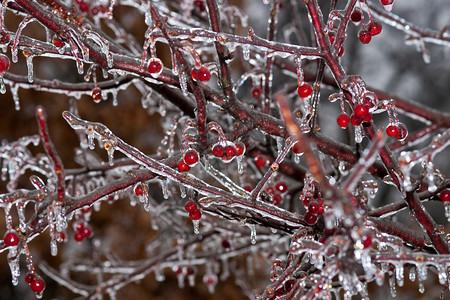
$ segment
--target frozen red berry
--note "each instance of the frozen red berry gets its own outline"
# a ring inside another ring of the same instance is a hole
[[[307,211],[304,216],[305,222],[310,225],[314,225],[317,221],[317,215],[312,213],[308,211]]]
[[[358,126],[362,124],[363,119],[360,118],[354,114],[353,114],[350,119],[350,120],[353,125],[354,126]]]
[[[177,167],[179,172],[187,172],[191,169],[190,166],[189,166],[182,160],[181,159],[178,163]]]
[[[252,96],[255,98],[259,98],[261,95],[261,89],[256,87],[253,87],[251,91]]]
[[[439,198],[444,202],[449,202],[450,200],[450,190],[448,189],[443,191],[439,194]]]
[[[377,21],[373,21],[368,24],[368,30],[371,36],[374,36],[380,34],[382,30],[382,24]]]
[[[202,214],[200,210],[197,209],[196,211],[192,212],[189,213],[189,218],[192,220],[198,220],[200,219]]]
[[[312,213],[313,214],[318,214],[320,207],[319,203],[316,201],[311,201],[308,206],[308,211]]]
[[[360,11],[356,10],[354,11],[353,11],[350,17],[353,22],[355,23],[359,23],[362,19],[362,13]]]
[[[261,156],[259,156],[255,158],[255,164],[258,168],[262,168],[266,166],[267,164],[267,159]]]
[[[196,212],[194,211],[198,210],[198,208],[196,204],[192,201],[189,201],[185,206],[185,210],[189,212]]]
[[[364,249],[365,249],[369,248],[372,244],[372,238],[371,236],[367,234],[362,237],[362,244]]]
[[[350,121],[350,118],[348,114],[344,113],[341,113],[337,118],[337,124],[342,128],[346,128],[348,125]]]
[[[66,44],[58,38],[56,37],[54,37],[53,40],[53,45],[58,48],[60,48],[64,46]]]
[[[15,232],[7,232],[4,237],[4,243],[6,247],[18,246],[20,240],[18,236]]]
[[[45,282],[41,279],[36,279],[30,283],[30,288],[31,288],[33,292],[38,293],[42,292],[45,288]]]
[[[140,197],[143,196],[144,196],[144,189],[142,185],[143,184],[138,183],[140,184],[137,184],[134,190],[135,194]]]
[[[225,151],[223,146],[218,144],[214,146],[213,146],[212,150],[212,154],[217,157],[220,157],[224,155]]]
[[[280,192],[283,193],[287,192],[287,190],[288,188],[286,183],[284,182],[279,182],[275,185],[275,189]]]
[[[5,55],[4,54],[0,54],[0,75],[2,75],[8,70],[10,66],[10,62],[9,58]]]
[[[24,280],[27,284],[31,284],[35,279],[36,281],[36,275],[32,273],[28,272],[25,277]]]
[[[225,147],[225,153],[227,157],[231,158],[235,156],[236,156],[237,152],[236,148],[232,145],[229,145]]]
[[[148,70],[152,75],[157,74],[159,75],[162,70],[162,61],[158,58],[154,57],[150,59],[148,65]]]
[[[197,72],[197,78],[198,80],[203,82],[205,81],[209,81],[211,77],[210,71],[204,66],[203,66],[199,68]]]
[[[75,232],[74,239],[75,241],[79,242],[83,241],[85,237],[84,236],[82,232],[77,232],[76,234]]]
[[[297,90],[298,94],[301,98],[307,98],[311,96],[313,91],[312,85],[306,82],[302,82],[299,86]]]
[[[407,137],[408,133],[408,131],[406,125],[400,122],[399,122],[396,124],[399,130],[399,131],[395,136],[395,138],[401,141],[405,139]]]
[[[380,0],[381,4],[384,5],[392,5],[394,1],[395,0]]]
[[[369,108],[367,105],[359,104],[354,108],[354,112],[356,116],[362,119],[366,118],[366,117],[369,113],[370,115]]]
[[[292,149],[293,153],[297,154],[301,154],[303,153],[303,149],[300,143],[298,141],[293,145]]]
[[[400,131],[398,127],[395,125],[392,124],[386,127],[386,134],[391,137],[395,137],[399,132]]]
[[[244,154],[246,149],[245,145],[241,142],[238,142],[235,144],[236,148],[236,155],[239,156],[243,155]]]
[[[192,167],[197,164],[197,163],[199,160],[199,156],[197,151],[195,150],[188,150],[184,155],[183,160],[184,158],[184,162],[189,166]]]
[[[102,99],[102,94],[101,89],[97,87],[92,90],[92,96],[93,100],[95,103],[99,103]]]
[[[362,29],[364,30],[360,30],[358,36],[359,36],[359,40],[364,44],[366,44],[370,43],[371,39],[371,35],[369,31]]]

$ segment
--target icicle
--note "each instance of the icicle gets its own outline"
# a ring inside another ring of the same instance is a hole
[[[164,199],[168,199],[169,198],[168,181],[170,179],[165,178],[167,179],[164,179],[160,181],[161,185],[162,192],[163,196]]]
[[[450,222],[450,202],[446,201],[448,202],[444,202],[445,214],[445,215],[447,218],[448,222]]]
[[[200,221],[198,220],[192,220],[193,224],[194,232],[195,234],[199,234],[200,233],[199,231],[199,227]]]
[[[409,280],[412,282],[414,282],[416,278],[416,271],[414,266],[411,266],[409,273]]]
[[[0,92],[1,94],[5,94],[6,92],[6,88],[3,77],[4,76],[0,75]]]
[[[441,285],[445,285],[447,282],[447,274],[445,266],[439,264],[439,265],[436,266],[438,273],[438,275],[439,281]]]
[[[15,110],[18,111],[20,110],[19,94],[18,93],[19,85],[12,84],[11,86],[10,84],[10,90],[13,97],[13,99],[15,106]]]
[[[28,82],[33,84],[34,78],[33,62],[32,61],[34,57],[34,55],[30,55],[26,57],[26,63],[28,71]]]
[[[249,45],[247,44],[243,44],[242,46],[243,56],[244,60],[248,61],[250,58],[250,52]]]
[[[395,264],[395,272],[398,286],[403,286],[404,282],[404,268],[402,262]]]
[[[7,257],[8,262],[11,272],[12,279],[12,283],[15,287],[18,283],[18,280],[20,276],[20,269],[19,260],[20,256],[18,255],[17,254],[17,247],[11,247],[8,253],[8,259]]]
[[[25,232],[26,228],[25,212],[24,212],[27,202],[22,202],[21,204],[17,203],[17,209],[19,220],[19,227],[22,232]]]
[[[111,96],[112,94],[113,102],[113,106],[118,106],[118,98],[117,96],[118,92],[116,90],[112,89],[111,91],[110,89]]]
[[[115,147],[111,147],[111,149],[107,150],[108,160],[110,166],[113,166],[114,164],[114,155]]]
[[[183,200],[186,196],[186,187],[182,184],[181,183],[179,184],[180,190],[180,195],[182,199],[183,197]]]
[[[86,132],[88,139],[88,145],[89,149],[93,150],[95,149],[94,136],[94,129],[92,125],[90,125],[86,128]]]
[[[395,282],[395,278],[394,276],[390,276],[389,278],[389,282],[390,290],[392,297],[394,297],[395,298],[397,294],[396,286]]]
[[[189,92],[188,94],[187,80],[186,76],[184,72],[181,72],[179,76],[180,84],[181,89],[184,96],[188,96]]]
[[[50,242],[51,255],[53,256],[57,256],[58,251],[57,244],[57,240],[52,238]]]
[[[238,156],[236,159],[238,168],[238,172],[239,174],[243,174],[243,168],[244,164],[243,162],[243,158],[242,156]]]
[[[251,231],[251,235],[250,236],[251,242],[252,244],[256,244],[256,226],[253,224],[249,224],[248,227],[249,227]]]
[[[163,282],[165,280],[165,276],[160,267],[157,267],[155,270],[155,277],[156,281],[161,282]]]
[[[361,126],[355,126],[355,142],[357,143],[361,143],[363,138],[363,135]]]
[[[424,282],[427,278],[427,270],[426,265],[422,263],[423,264],[420,264],[416,265],[417,269],[417,274],[419,286],[419,291],[420,293],[424,293],[425,290],[423,281]]]

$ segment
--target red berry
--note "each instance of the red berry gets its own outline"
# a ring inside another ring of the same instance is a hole
[[[384,5],[392,5],[394,1],[395,0],[380,0],[381,4]]]
[[[198,160],[199,160],[199,156],[197,151],[195,150],[188,150],[184,155],[184,161],[187,165],[191,167],[197,164]]]
[[[231,158],[235,156],[237,153],[237,152],[236,148],[232,145],[229,145],[225,147],[225,152],[227,157]]]
[[[252,188],[251,187],[247,185],[248,186],[244,186],[243,189],[248,192],[251,192],[252,190]]]
[[[104,5],[99,5],[99,9],[101,13],[107,13],[109,11],[108,7],[107,7]]]
[[[400,129],[395,125],[390,125],[388,126],[387,126],[386,130],[386,134],[391,137],[394,137],[399,133]]]
[[[2,32],[0,32],[0,44],[3,45],[7,45],[10,41],[11,39],[10,34],[4,31]]]
[[[363,119],[360,118],[353,114],[350,119],[350,120],[353,125],[354,126],[358,126],[362,124]]]
[[[102,94],[101,89],[97,87],[92,90],[92,96],[93,100],[95,103],[99,103],[102,99]]]
[[[199,81],[209,81],[211,77],[210,71],[206,67],[202,66],[198,71],[197,77]]]
[[[66,44],[65,43],[56,37],[54,37],[53,40],[53,45],[58,48],[62,47]]]
[[[310,97],[313,91],[313,90],[312,86],[308,83],[306,82],[302,82],[299,86],[297,90],[298,94],[301,98],[305,98]]]
[[[197,209],[196,211],[192,212],[189,213],[189,218],[192,220],[198,220],[200,219],[202,214],[200,210]]]
[[[310,225],[314,225],[317,221],[317,215],[312,213],[308,211],[307,211],[304,216],[305,222]]]
[[[400,123],[397,123],[397,128],[398,126],[399,131],[396,135],[395,138],[401,141],[405,139],[407,137],[408,133],[407,126],[402,123],[398,122]]]
[[[0,76],[4,74],[9,68],[10,66],[10,62],[9,58],[5,55],[4,54],[0,54]]]
[[[4,237],[4,243],[6,247],[16,246],[18,245],[20,240],[16,233],[12,232],[7,232]]]
[[[364,119],[370,112],[369,113],[369,108],[368,106],[359,104],[354,108],[354,112],[356,116],[362,119]]]
[[[353,11],[350,17],[353,22],[355,23],[359,23],[362,19],[362,13],[360,11],[356,10],[354,11]]]
[[[90,207],[85,207],[81,209],[81,212],[84,214],[86,214],[90,212],[90,210],[91,212]]]
[[[198,208],[196,204],[192,201],[189,201],[185,206],[185,210],[189,212],[194,212],[198,210]]]
[[[262,168],[266,166],[267,165],[267,161],[264,157],[260,156],[259,156],[255,158],[255,164],[258,168]]]
[[[195,6],[202,12],[206,10],[206,8],[203,1],[201,0],[195,0],[194,2],[194,6]]]
[[[84,235],[80,232],[77,232],[74,236],[74,240],[78,242],[80,242],[84,239]]]
[[[255,98],[259,98],[261,95],[261,89],[257,88],[258,87],[253,87],[251,91],[252,96]]]
[[[28,272],[30,273],[27,273],[24,279],[27,284],[31,284],[32,282],[36,280],[36,278],[35,274]]]
[[[346,128],[348,125],[350,121],[350,117],[345,113],[343,113],[339,115],[337,119],[337,124],[342,128]]]
[[[368,30],[371,36],[374,36],[380,34],[382,30],[382,26],[381,23],[377,22],[378,21],[373,21],[368,24]]]
[[[97,7],[93,7],[91,10],[92,15],[97,15],[99,12],[99,8]]]
[[[144,196],[144,189],[142,185],[143,184],[138,183],[140,184],[137,184],[134,190],[135,194],[140,197],[143,196]]]
[[[222,246],[224,249],[228,249],[231,248],[230,242],[226,239],[223,239],[222,242]]]
[[[178,163],[177,168],[178,166],[178,171],[181,172],[186,172],[190,171],[191,168],[182,160],[181,159]]]
[[[212,151],[213,155],[217,157],[219,157],[223,156],[223,155],[225,151],[223,146],[219,145],[215,145],[214,147],[213,145]]]
[[[191,78],[194,80],[198,80],[198,70],[197,68],[193,68],[191,71]]]
[[[91,237],[92,235],[92,229],[89,227],[85,227],[82,233],[83,237]]]
[[[319,203],[316,201],[311,201],[308,206],[308,211],[313,214],[318,214],[320,207]]]
[[[279,205],[281,202],[283,198],[282,197],[280,194],[277,193],[273,195],[272,202],[275,205]]]
[[[359,33],[359,40],[364,44],[368,44],[371,40],[371,35],[369,31],[367,30],[360,30]]]
[[[364,249],[365,249],[369,248],[372,244],[372,237],[369,235],[364,235],[362,238],[362,244]]]
[[[33,292],[38,293],[42,292],[45,288],[45,282],[41,279],[37,279],[33,281],[32,281],[30,285],[31,288]]]
[[[162,70],[162,61],[158,58],[153,57],[153,58],[150,59],[148,65],[148,70],[151,74],[155,74],[159,75]]]
[[[303,152],[303,150],[300,143],[298,141],[293,145],[292,150],[295,154],[302,154]]]
[[[363,118],[363,122],[369,123],[372,119],[372,115],[373,114],[369,113]]]
[[[448,189],[443,191],[442,191],[439,196],[440,199],[444,202],[449,202],[450,200],[450,190]]]
[[[88,12],[90,8],[90,5],[87,3],[83,1],[83,3],[82,1],[79,5],[79,8],[81,12]]]
[[[288,190],[287,184],[283,182],[280,182],[276,184],[275,189],[280,192],[283,193],[287,192],[287,188]]]
[[[237,150],[236,155],[239,156],[240,156],[244,154],[246,149],[245,145],[241,142],[238,142],[235,144],[236,148],[236,152]]]

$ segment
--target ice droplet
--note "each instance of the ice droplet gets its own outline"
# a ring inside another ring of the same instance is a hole
[[[53,256],[57,256],[58,251],[56,239],[51,238],[53,239],[50,242],[51,255]]]
[[[250,52],[249,45],[245,44],[242,47],[243,54],[244,60],[248,61],[250,58]]]
[[[411,266],[409,273],[409,280],[412,282],[414,282],[416,278],[416,270],[414,266]]]
[[[4,76],[0,76],[0,92],[1,94],[5,94],[6,92],[6,88],[3,77]]]
[[[404,268],[402,263],[399,263],[395,265],[395,272],[398,286],[403,286],[404,282]]]
[[[110,166],[113,166],[114,164],[114,155],[115,147],[111,147],[108,151],[107,149],[108,161]]]
[[[163,197],[164,199],[168,199],[169,197],[168,185],[168,181],[169,179],[165,178],[167,179],[164,179],[160,180],[161,186]]]
[[[186,187],[182,184],[180,182],[179,188],[180,186],[180,195],[182,199],[183,197],[183,200],[186,196]]]
[[[19,95],[18,93],[19,85],[12,84],[11,86],[10,84],[10,90],[13,97],[13,99],[15,106],[15,110],[19,111],[20,109]]]
[[[361,143],[363,138],[363,135],[361,126],[355,126],[355,142],[357,143]]]
[[[391,12],[393,7],[393,4],[389,4],[391,5],[383,5],[384,9],[388,12]]]
[[[243,158],[244,157],[240,156],[235,159],[237,160],[238,172],[239,174],[243,174]]]

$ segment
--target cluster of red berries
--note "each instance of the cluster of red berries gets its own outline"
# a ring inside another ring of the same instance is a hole
[[[367,44],[371,42],[372,37],[377,35],[381,33],[382,29],[382,26],[380,22],[376,21],[373,21],[372,18],[368,24],[363,24],[363,25],[358,34],[359,38],[359,39],[363,44]],[[361,11],[356,9],[352,12],[352,13],[350,17],[353,23],[357,25],[363,20],[363,15]]]
[[[222,159],[222,161],[227,162],[231,161],[231,160],[237,156],[241,156],[244,154],[246,149],[245,145],[241,142],[233,143],[228,141],[220,143],[222,142],[217,143],[212,147],[211,152],[214,156]]]
[[[84,13],[88,12],[90,9],[90,4],[85,2],[86,1],[80,0],[75,0],[75,1],[77,4],[80,11]]]
[[[10,62],[9,58],[5,55],[4,54],[0,54],[0,76],[1,76],[8,70],[10,66]]]
[[[92,15],[97,15],[99,13],[105,14],[108,13],[109,9],[104,5],[98,5],[100,6],[96,6],[92,7],[91,11]]]
[[[196,81],[200,81],[202,82],[209,81],[211,77],[211,74],[208,68],[202,65],[201,67],[197,68],[193,68],[191,71],[191,78]]]
[[[3,241],[6,247],[14,247],[18,245],[20,240],[17,234],[13,231],[10,231],[5,234]]]
[[[24,280],[30,287],[33,292],[38,293],[42,292],[45,288],[45,282],[39,277],[37,277],[34,273],[28,272],[30,273],[27,273]]]
[[[311,84],[310,84],[306,82],[301,82],[298,87],[297,91],[298,95],[302,98],[307,98],[311,96],[313,92],[313,88],[312,88]]]
[[[84,240],[86,238],[88,238],[92,236],[92,229],[83,222],[79,222],[75,227],[75,230],[76,232],[74,236],[74,240],[78,242],[80,242]]]
[[[323,215],[324,211],[323,200],[322,202],[320,193],[318,193],[317,197],[317,201],[314,196],[313,198],[310,194],[310,196],[306,196],[303,201],[303,204],[306,209],[306,214],[305,212],[304,218],[305,222],[310,225],[314,225],[317,221],[318,217],[318,215]]]
[[[354,109],[354,113],[350,116],[344,112],[340,114],[337,118],[337,124],[342,128],[346,128],[350,122],[351,122],[353,126],[358,126],[362,124],[364,122],[370,122],[372,119],[372,115],[370,111],[370,105],[364,104],[357,104]]]
[[[288,189],[287,184],[284,182],[278,182],[272,187],[267,187],[265,190],[266,193],[272,196],[272,198],[271,200],[274,205],[280,205],[283,199],[283,195],[287,193]]]
[[[402,123],[398,122],[394,124],[390,124],[390,125],[386,127],[386,134],[391,137],[394,137],[399,140],[403,140],[407,137],[408,133],[406,126]]]
[[[197,151],[193,149],[190,149],[183,154],[183,158],[179,161],[177,166],[179,172],[186,172],[188,171],[198,163],[199,159],[199,155]]]
[[[192,220],[198,220],[200,219],[202,214],[198,207],[193,201],[189,201],[185,206],[185,209],[188,213],[189,211],[189,218]]]
[[[90,8],[90,4],[86,2],[83,0],[76,0],[75,2],[77,3],[78,7],[81,12],[86,13],[90,10],[93,15],[97,15],[99,13],[106,14],[109,10],[106,6],[102,5],[100,5],[92,7],[92,9]]]

